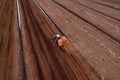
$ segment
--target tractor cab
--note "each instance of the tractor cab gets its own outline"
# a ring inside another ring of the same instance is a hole
[[[54,38],[56,44],[61,47],[69,43],[68,39],[64,36],[59,35],[61,34],[56,34]]]

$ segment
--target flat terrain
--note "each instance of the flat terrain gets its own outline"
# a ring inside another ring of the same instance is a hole
[[[0,80],[120,80],[120,0],[1,0],[0,3]],[[70,43],[64,46],[65,47],[60,47],[54,42],[54,38],[55,34],[59,34],[63,35],[67,37]]]

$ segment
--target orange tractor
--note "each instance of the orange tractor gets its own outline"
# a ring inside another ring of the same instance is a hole
[[[62,36],[58,34],[56,34],[54,38],[55,42],[56,44],[57,42],[57,45],[61,47],[69,43],[68,39],[64,36]]]

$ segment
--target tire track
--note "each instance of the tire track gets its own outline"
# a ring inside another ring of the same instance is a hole
[[[17,60],[18,66],[18,71],[21,71],[19,72],[18,72],[17,77],[18,75],[18,79],[22,80],[24,80],[22,79],[27,80],[26,75],[25,61],[24,55],[24,51],[23,47],[24,49],[23,44],[23,40],[22,36],[23,38],[21,27],[21,20],[20,7],[19,0],[16,1],[17,11],[17,18],[18,22],[17,20],[18,24],[18,29],[17,27],[18,31],[19,41],[19,47],[20,45],[19,49],[20,47],[19,51],[20,51],[18,54],[18,62]]]
[[[31,47],[32,47],[32,50],[31,50],[34,56],[36,63],[35,65],[37,65],[38,73],[39,74],[39,79],[44,79],[43,75],[41,71],[42,71],[40,64],[39,63],[38,55],[37,52],[35,50],[34,46],[36,45],[33,43],[33,37],[32,37],[32,33],[35,33],[35,36],[38,43],[39,38],[38,38],[38,35],[37,32],[35,28],[32,28],[32,31],[31,31],[31,28],[29,28],[30,25],[28,23],[27,21],[28,20],[28,18],[26,18],[27,15],[28,15],[30,22],[32,23],[31,26],[36,26],[34,25],[35,23],[33,23],[33,21],[30,21],[35,19],[31,17],[34,17],[33,13],[32,13],[31,8],[28,6],[28,2],[25,3],[25,1],[21,1],[21,4],[22,4],[23,13],[25,17],[25,24],[26,24],[25,30],[27,30],[27,33],[28,33],[28,37],[30,39],[30,42],[31,42]],[[29,13],[31,13],[30,15]],[[27,11],[30,11],[30,12]],[[26,9],[26,8],[28,8]],[[27,6],[27,7],[26,6]],[[28,12],[28,13],[27,13]],[[30,62],[29,63],[30,63]]]

